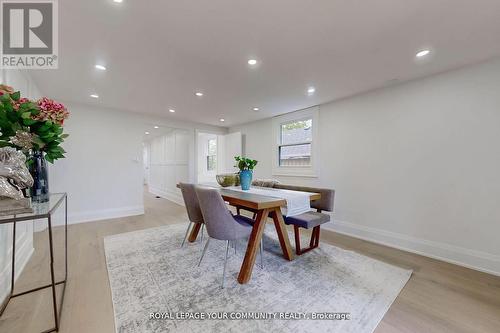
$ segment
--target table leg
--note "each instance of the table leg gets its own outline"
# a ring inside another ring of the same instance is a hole
[[[61,316],[64,302],[66,286],[67,285],[68,273],[68,198],[66,194],[65,199],[65,232],[64,230],[65,236],[65,275],[64,280],[56,283],[56,285],[61,284],[59,283],[64,283],[60,302],[59,313],[59,321],[61,320]],[[59,325],[61,323],[58,323],[58,327]]]
[[[64,280],[66,281],[67,280],[68,272],[68,199],[66,194],[65,199],[65,276]],[[64,296],[64,291],[63,293],[63,298]]]
[[[253,226],[252,231],[248,243],[245,255],[240,271],[238,278],[238,282],[241,284],[245,284],[250,280],[256,258],[257,251],[259,248],[267,218],[269,214],[269,210],[267,209],[257,211],[257,217]]]
[[[197,238],[198,234],[202,224],[200,223],[195,223],[190,233],[188,240],[191,243],[195,242]]]
[[[1,305],[0,312],[0,316],[2,315],[6,308],[14,292],[15,274],[15,257],[16,229],[16,222],[13,222],[13,234],[12,251],[11,272],[11,284],[10,293],[5,299]]]
[[[54,269],[54,257],[52,229],[52,224],[51,217],[49,214],[48,221],[49,244],[50,262],[51,284],[52,293],[53,311],[54,318],[55,324],[55,331],[58,331],[59,327],[58,313],[57,309],[56,292],[55,276]]]
[[[13,225],[13,233],[12,252],[12,256],[11,279],[11,290],[10,294],[12,295],[14,293],[15,275],[15,261],[16,241],[16,222],[14,222]]]
[[[280,243],[285,259],[290,260],[290,262],[294,258],[289,239],[287,231],[282,214],[280,208],[274,208],[270,215],[273,219]]]

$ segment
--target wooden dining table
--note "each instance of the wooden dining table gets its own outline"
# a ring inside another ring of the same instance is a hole
[[[225,202],[230,205],[247,209],[256,212],[256,216],[246,250],[245,256],[242,263],[238,277],[238,282],[243,285],[250,280],[260,242],[263,236],[264,228],[268,217],[272,218],[285,259],[290,261],[294,259],[294,255],[291,247],[283,216],[281,211],[281,207],[286,207],[286,200],[281,198],[247,192],[237,191],[219,187],[213,187],[218,190]],[[201,225],[196,223],[193,229],[192,229],[188,238],[189,242],[194,242],[197,238]],[[321,199],[320,193],[310,193],[310,201]]]

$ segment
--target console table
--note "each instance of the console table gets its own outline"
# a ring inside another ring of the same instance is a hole
[[[0,310],[0,316],[2,315],[8,304],[11,299],[17,297],[22,296],[48,288],[51,288],[52,294],[52,306],[54,321],[54,327],[42,332],[45,333],[58,331],[60,326],[60,317],[65,293],[68,270],[67,249],[67,193],[52,193],[50,197],[49,201],[45,203],[32,203],[33,212],[31,213],[9,216],[0,216],[0,224],[13,223],[12,267],[11,268],[11,287],[10,292],[3,304]],[[15,278],[16,224],[18,222],[33,220],[39,220],[46,219],[48,224],[48,236],[50,256],[50,270],[51,280],[49,284],[18,293],[14,293],[15,282]],[[64,201],[64,227],[65,243],[64,247],[65,255],[65,272],[64,279],[60,281],[55,282],[54,265],[53,230],[52,221],[53,215]],[[61,297],[61,301],[58,309],[56,297],[56,285],[64,284]]]

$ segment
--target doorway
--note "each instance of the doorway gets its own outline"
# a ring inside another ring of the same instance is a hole
[[[242,137],[240,132],[232,133],[224,135],[211,133],[198,132],[197,137],[197,183],[216,183],[216,174],[229,173],[233,173],[237,171],[234,165],[234,156],[242,155]]]

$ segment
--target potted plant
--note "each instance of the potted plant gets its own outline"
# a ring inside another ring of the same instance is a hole
[[[242,190],[249,190],[252,180],[253,170],[256,165],[257,165],[258,161],[256,160],[251,159],[239,156],[235,156],[235,159],[236,163],[235,167],[238,167],[240,171],[239,174],[240,182]]]
[[[63,133],[64,120],[70,115],[64,105],[46,97],[33,101],[21,97],[20,92],[15,92],[10,86],[0,85],[0,147],[13,147],[24,152],[28,159],[27,163],[34,181],[34,185],[30,190],[30,195],[34,202],[46,202],[49,198],[47,161],[51,163],[60,158],[64,158],[65,151],[60,145],[68,135]]]

